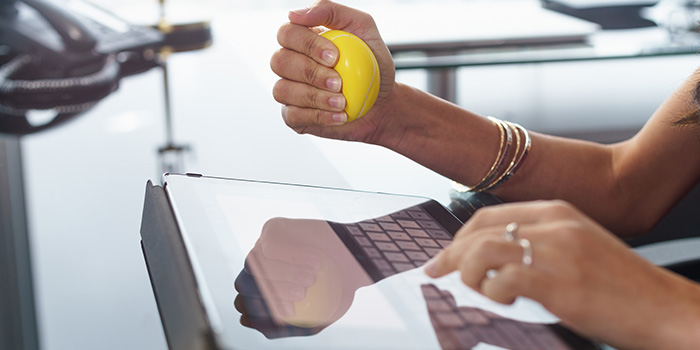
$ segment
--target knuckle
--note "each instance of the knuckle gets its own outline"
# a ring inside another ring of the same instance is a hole
[[[583,228],[580,222],[573,220],[563,220],[558,223],[558,230],[561,238],[566,240],[569,242],[581,242],[586,239],[589,235],[584,232]]]
[[[494,237],[488,236],[482,236],[478,238],[473,244],[475,249],[474,253],[476,258],[488,256],[499,249],[502,245],[502,241],[494,239]]]
[[[314,36],[306,36],[303,40],[301,44],[302,44],[302,48],[303,52],[307,55],[309,55],[314,52],[315,47],[317,38]]]
[[[314,83],[317,79],[319,75],[319,71],[317,65],[313,65],[307,69],[305,69],[304,75],[307,83],[313,85]]]
[[[313,118],[317,125],[322,125],[323,121],[323,113],[322,111],[318,109],[314,109],[313,112],[314,115]]]
[[[308,90],[307,95],[307,99],[310,105],[313,106],[320,106],[320,101],[321,97],[319,92],[317,89],[313,88]]]
[[[573,205],[566,201],[560,200],[552,200],[547,203],[547,209],[550,215],[557,217],[568,217],[572,216],[576,212],[576,208]]]

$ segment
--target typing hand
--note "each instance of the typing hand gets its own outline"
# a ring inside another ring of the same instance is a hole
[[[453,243],[426,265],[425,272],[433,278],[459,270],[463,283],[493,300],[503,303],[512,303],[518,295],[530,298],[539,302],[568,326],[590,337],[601,340],[616,347],[642,349],[675,348],[692,348],[691,344],[674,343],[691,334],[700,334],[689,329],[698,326],[700,311],[700,287],[646,261],[616,237],[568,203],[557,201],[540,201],[526,203],[508,204],[480,209],[457,234]],[[660,326],[650,332],[649,321]],[[668,304],[668,300],[682,301]],[[517,222],[517,227],[507,225]]]

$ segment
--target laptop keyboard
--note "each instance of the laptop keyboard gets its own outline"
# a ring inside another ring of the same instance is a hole
[[[335,229],[346,243],[353,254],[369,274],[376,281],[400,272],[419,267],[451,243],[452,235],[445,229],[421,207],[416,206],[389,215],[352,224],[336,224]]]
[[[557,336],[552,328],[545,324],[527,323],[505,318],[484,310],[463,306],[458,307],[453,296],[450,292],[438,289],[434,284],[422,284],[421,288],[428,310],[431,321],[442,349],[470,349],[480,343],[488,344],[514,350],[568,350],[573,349]]]

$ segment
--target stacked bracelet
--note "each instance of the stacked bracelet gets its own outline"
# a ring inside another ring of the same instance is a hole
[[[493,164],[485,176],[475,185],[468,190],[472,192],[480,192],[492,190],[498,187],[510,179],[522,165],[526,159],[531,149],[531,139],[528,131],[520,125],[491,117],[487,117],[499,128],[501,135],[501,140],[498,153]],[[503,167],[509,154],[513,157],[504,170]],[[515,147],[512,153],[510,151],[513,141],[513,133],[515,137]]]
[[[500,138],[500,146],[495,160],[489,171],[487,173],[476,185],[470,188],[476,188],[481,185],[492,181],[498,174],[499,169],[502,167],[506,159],[512,145],[512,130],[502,121],[492,117],[488,117],[499,129],[501,137]]]

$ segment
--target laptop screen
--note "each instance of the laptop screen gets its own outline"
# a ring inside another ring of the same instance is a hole
[[[424,275],[421,266],[450,242],[461,223],[437,202],[420,197],[217,178],[165,175],[165,188],[177,219],[196,279],[200,296],[218,342],[225,349],[436,349],[444,348],[521,349],[524,341],[538,349],[575,349],[555,328],[545,325],[558,321],[537,303],[523,298],[508,306],[492,302],[463,285],[456,273],[434,280]]]

